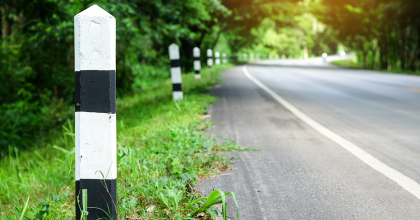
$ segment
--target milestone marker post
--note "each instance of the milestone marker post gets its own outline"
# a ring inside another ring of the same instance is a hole
[[[171,63],[171,76],[173,87],[173,99],[176,100],[182,100],[183,98],[183,94],[181,85],[182,83],[181,71],[180,64],[180,59],[179,46],[175,44],[171,44],[168,49],[169,49],[169,56]]]
[[[224,65],[226,62],[227,64],[227,57],[226,53],[224,53],[222,54],[223,60]]]
[[[208,57],[207,61],[207,65],[208,67],[212,67],[213,63],[213,61],[212,57],[213,53],[211,49],[208,49],[207,52],[207,57]]]
[[[201,78],[200,72],[201,68],[200,55],[200,49],[198,47],[194,47],[193,50],[194,64],[193,62],[195,73],[195,79],[197,79]]]
[[[117,134],[116,127],[116,21],[114,17],[96,5],[94,5],[74,16],[75,77],[75,151],[76,219],[80,219],[83,201],[82,190],[87,191],[88,219],[108,218],[117,219],[117,175],[116,138]],[[107,210],[106,214],[101,210]]]
[[[220,54],[217,50],[215,53],[215,63],[216,65],[220,65]]]

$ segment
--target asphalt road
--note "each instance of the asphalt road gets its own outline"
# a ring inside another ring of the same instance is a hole
[[[243,146],[261,150],[256,152],[236,152],[231,155],[241,157],[233,164],[234,170],[218,176],[203,180],[197,188],[207,195],[214,189],[235,192],[240,208],[240,219],[420,219],[420,200],[388,177],[369,166],[357,157],[298,118],[252,81],[244,75],[243,66],[236,66],[223,74],[224,84],[212,90],[213,94],[222,100],[213,105],[210,112],[215,123],[210,134],[219,136],[219,140],[230,139]],[[262,61],[248,64],[247,68],[250,74],[315,121],[356,145],[383,163],[420,184],[420,77],[359,70],[341,69],[325,63],[320,58],[308,61],[296,60]],[[228,216],[235,217],[236,210],[233,202],[229,201]]]

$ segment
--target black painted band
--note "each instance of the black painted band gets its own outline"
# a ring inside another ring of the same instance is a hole
[[[173,91],[182,91],[181,84],[182,83],[174,83],[173,86]]]
[[[180,60],[178,59],[174,60],[171,60],[171,67],[180,67]]]
[[[87,203],[88,207],[97,207],[95,208],[88,208],[88,220],[105,219],[109,219],[108,215],[114,217],[111,219],[116,220],[117,218],[117,208],[116,210],[117,202],[117,180],[115,179],[110,180],[92,179],[81,179],[80,181],[76,181],[76,192],[75,196],[76,216],[76,220],[81,219],[81,214],[80,210],[83,208],[82,197],[82,189],[87,189]],[[105,214],[102,210],[106,210]],[[79,197],[78,202],[77,197]]]
[[[200,74],[200,71],[199,70],[195,70],[195,74]]]
[[[194,57],[194,60],[200,60],[200,57]]]
[[[116,74],[115,70],[84,70],[80,71],[75,71],[75,112],[85,112],[108,113],[116,114]]]

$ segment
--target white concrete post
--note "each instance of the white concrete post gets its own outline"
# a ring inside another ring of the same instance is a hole
[[[252,52],[250,55],[250,61],[254,61],[254,54]]]
[[[108,210],[113,219],[117,219],[117,175],[116,138],[117,134],[116,127],[116,21],[114,17],[96,5],[94,5],[75,16],[74,21],[75,74],[75,151],[76,219],[80,219],[82,203],[82,190],[87,188],[87,206],[96,208],[88,208],[88,219],[108,218],[107,214],[99,209]]]
[[[291,55],[289,55],[289,59],[293,59],[293,56]]]
[[[327,53],[323,53],[322,55],[324,63],[325,62],[327,62],[327,57],[328,57]]]
[[[282,59],[286,59],[286,55],[284,53],[282,56]]]
[[[264,61],[266,58],[266,54],[264,54],[263,57]]]
[[[220,54],[217,50],[215,53],[215,63],[216,65],[220,65]]]
[[[260,54],[257,54],[256,57],[257,60],[260,60]]]
[[[213,53],[211,49],[208,49],[207,52],[207,65],[208,67],[212,67],[213,65],[213,58],[212,60]]]
[[[245,52],[243,55],[243,61],[246,62],[247,62],[247,54]]]
[[[272,60],[273,59],[272,54],[269,54],[269,60]]]
[[[201,68],[200,55],[200,49],[198,47],[194,47],[193,50],[194,64],[193,62],[195,74],[195,79],[197,79],[201,78],[200,72]]]
[[[279,59],[279,55],[277,53],[275,56],[275,59]]]
[[[227,57],[226,53],[224,53],[222,54],[223,60],[224,65],[226,62],[227,64]]]
[[[168,49],[169,49],[169,56],[171,64],[171,76],[173,88],[173,99],[176,100],[182,100],[183,98],[183,94],[181,85],[182,83],[181,70],[180,63],[180,59],[179,46],[175,44],[171,44]]]

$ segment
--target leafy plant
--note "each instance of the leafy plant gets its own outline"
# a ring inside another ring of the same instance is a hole
[[[203,212],[210,216],[215,220],[218,213],[217,214],[217,209],[211,207],[217,204],[222,204],[222,213],[221,211],[224,220],[228,219],[227,218],[226,213],[227,202],[226,201],[226,196],[230,194],[232,195],[232,198],[236,205],[237,211],[237,215],[236,219],[239,219],[239,207],[236,200],[235,194],[231,192],[227,192],[225,193],[221,191],[215,190],[207,197],[205,197],[194,200],[186,205],[190,207],[199,202],[206,200],[201,206],[190,213],[188,215],[193,216],[198,213]]]

